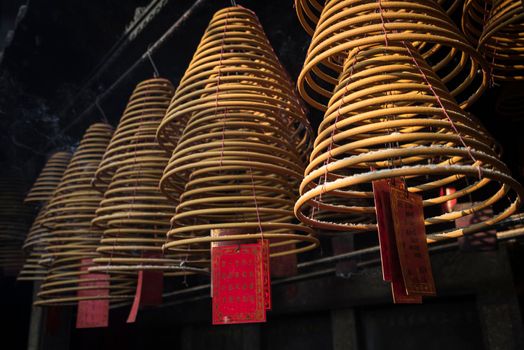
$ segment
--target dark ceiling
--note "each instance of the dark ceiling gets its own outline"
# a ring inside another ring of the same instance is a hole
[[[54,150],[74,146],[88,125],[102,117],[98,108],[91,108],[88,113],[81,113],[89,106],[135,62],[147,49],[154,42],[194,4],[196,0],[133,0],[121,1],[99,0],[31,0],[22,19],[16,22],[22,0],[0,0],[0,51],[6,43],[3,39],[9,28],[16,29],[10,45],[5,48],[3,60],[0,64],[0,127],[3,132],[0,136],[0,164],[3,172],[17,172],[31,181],[35,178],[47,155]],[[292,77],[296,78],[303,62],[309,39],[298,23],[291,0],[241,0],[236,2],[256,11],[275,50]],[[152,57],[162,75],[170,79],[176,86],[187,65],[211,16],[216,10],[230,5],[231,1],[203,0],[201,4]],[[520,107],[510,117],[502,115],[497,105],[499,98],[517,94],[514,100],[518,105],[522,99],[517,93],[524,92],[522,84],[507,86],[498,86],[487,92],[473,110],[505,148],[504,159],[520,180],[524,154],[524,145],[516,135],[522,128]],[[152,76],[153,70],[147,59],[128,75],[99,102],[109,121],[116,125],[134,85],[143,79]],[[134,21],[145,25],[138,35],[132,36],[125,30]],[[316,125],[321,115],[310,111],[310,119]],[[136,8],[150,9],[140,13]],[[156,15],[147,17],[156,10]]]

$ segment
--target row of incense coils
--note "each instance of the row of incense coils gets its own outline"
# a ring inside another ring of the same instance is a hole
[[[272,258],[308,251],[319,245],[317,234],[377,234],[372,180],[401,177],[409,191],[422,195],[429,242],[455,237],[485,228],[517,211],[524,192],[500,159],[498,145],[475,117],[465,111],[487,88],[491,67],[434,1],[331,1],[319,8],[317,2],[309,2],[320,14],[298,83],[298,92],[273,50],[254,12],[237,5],[215,13],[176,91],[167,79],[157,78],[138,83],[114,132],[108,124],[98,123],[89,127],[54,189],[38,196],[42,208],[23,245],[28,257],[18,278],[42,281],[38,305],[76,302],[83,273],[110,273],[110,299],[121,300],[132,298],[137,271],[153,269],[174,277],[206,271],[210,263],[210,247],[212,242],[270,240]],[[492,206],[498,208],[493,217],[466,228],[455,229],[454,220]],[[313,107],[325,112],[316,139],[299,94]],[[442,203],[455,200],[465,204],[460,211],[441,212]],[[455,187],[454,193],[439,195],[442,187]],[[53,156],[41,173],[47,175]],[[45,181],[38,179],[32,193]]]

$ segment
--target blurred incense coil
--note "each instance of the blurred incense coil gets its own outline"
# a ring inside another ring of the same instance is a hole
[[[324,3],[331,0],[295,0],[294,5],[299,21],[304,29],[310,36],[314,36],[315,29],[324,7]],[[435,0],[449,16],[453,15],[457,10],[461,10],[463,0]]]
[[[305,155],[310,147],[313,133],[301,101],[288,74],[279,61],[256,15],[250,10],[238,6],[226,8],[215,13],[204,34],[190,64],[182,78],[165,117],[158,130],[157,134],[160,145],[171,153],[174,149],[188,119],[196,115],[207,115],[217,110],[222,112],[233,108],[240,109],[244,107],[262,114],[269,113],[279,116],[299,153]],[[163,180],[162,185],[164,192],[179,192],[184,182],[167,183]]]
[[[103,192],[110,182],[116,170],[120,167],[132,162],[135,157],[149,157],[153,155],[163,157],[165,152],[157,147],[155,136],[156,130],[160,121],[164,116],[170,101],[174,93],[174,88],[169,80],[161,78],[155,78],[143,81],[137,85],[132,94],[116,129],[98,170],[94,182],[95,187]],[[152,153],[153,148],[156,152]]]
[[[32,219],[34,215],[32,208],[23,204],[24,196],[27,189],[23,181],[19,177],[9,176],[0,178],[0,267],[7,274],[13,273],[16,275],[24,263],[24,258],[22,250],[23,243]]]
[[[474,44],[490,65],[490,75],[494,81],[518,81],[524,79],[524,38],[522,34],[524,30],[524,7],[521,0],[465,0],[462,19],[462,27],[463,31],[470,41]]]
[[[40,263],[42,260],[42,255],[46,253],[45,246],[45,241],[51,234],[49,230],[41,225],[41,222],[46,213],[46,208],[44,205],[40,210],[31,227],[23,245],[23,249],[26,255],[25,262],[18,276],[17,280],[22,281],[28,281],[43,280],[48,272],[48,267]]]
[[[52,194],[59,182],[68,164],[71,157],[71,152],[60,151],[62,152],[56,152],[51,155],[26,197],[24,201],[26,203],[45,203],[51,198]]]
[[[96,249],[99,244],[101,233],[90,226],[102,196],[91,184],[94,176],[112,136],[113,130],[109,124],[97,123],[89,127],[85,133],[46,209],[41,225],[50,231],[50,235],[43,239],[46,251],[42,254],[40,263],[49,266],[49,271],[42,283],[36,305],[73,304],[80,300],[107,298],[114,300],[120,300],[132,298],[136,276],[123,274],[111,279],[108,289],[111,293],[91,297],[81,295],[81,291],[94,288],[81,284],[89,280],[87,268],[93,265],[92,259],[97,256]]]
[[[405,180],[408,191],[422,195],[424,200],[426,226],[445,224],[499,202],[502,207],[510,197],[509,205],[489,220],[461,229],[455,229],[427,236],[430,241],[458,236],[471,231],[484,228],[511,215],[519,207],[523,193],[522,186],[511,177],[507,168],[499,159],[494,142],[477,121],[462,110],[430,67],[411,45],[391,42],[387,45],[381,44],[351,50],[318,131],[318,135],[300,189],[301,196],[295,206],[295,213],[305,224],[333,233],[340,231],[364,232],[376,229],[375,207],[373,200],[372,181],[397,177]],[[454,199],[472,204],[466,209],[442,214],[438,209],[441,204]],[[440,195],[439,190],[442,186],[453,186],[457,192],[447,195]]]
[[[309,147],[310,127],[299,101],[293,90],[291,82],[273,52],[255,15],[243,7],[231,7],[218,11],[213,17],[185,74],[158,133],[166,148],[175,148],[161,180],[161,188],[169,197],[181,200],[171,221],[172,225],[168,232],[169,242],[164,245],[167,251],[197,255],[209,252],[210,242],[248,240],[266,238],[271,240],[272,247],[286,247],[273,256],[292,254],[312,249],[319,244],[311,229],[297,223],[292,210],[303,169],[302,155]],[[181,136],[167,140],[171,126],[178,122],[186,124]],[[211,236],[211,231],[234,233],[226,236]]]
[[[402,0],[398,1],[354,0],[330,0],[324,7],[308,50],[303,68],[297,82],[298,90],[307,103],[319,110],[325,111],[327,101],[331,98],[332,92],[338,81],[338,77],[342,70],[344,61],[351,50],[369,45],[383,43],[390,44],[405,42],[413,44],[422,56],[431,66],[463,108],[467,108],[478,99],[487,86],[488,80],[488,64],[470,44],[445,12],[431,0]]]

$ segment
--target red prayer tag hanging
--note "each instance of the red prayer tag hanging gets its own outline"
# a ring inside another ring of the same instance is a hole
[[[432,273],[427,244],[425,230],[422,197],[412,193],[392,187],[391,190],[391,208],[395,230],[396,241],[400,264],[407,295],[436,295],[436,291]]]
[[[259,242],[252,244],[242,244],[230,246],[222,246],[212,247],[212,279],[213,301],[213,324],[217,325],[222,324],[265,322],[266,318],[264,282],[263,254],[264,244]]]
[[[76,328],[89,328],[108,327],[109,305],[109,275],[98,273],[85,273],[80,275],[79,289],[77,293],[79,298],[93,298],[90,300],[81,300],[78,302],[77,313]],[[92,259],[82,259],[81,271],[86,271],[91,264]]]
[[[263,238],[262,243],[262,263],[264,282],[264,304],[266,310],[271,310],[272,306],[271,299],[271,286],[270,263],[270,251],[269,240]]]
[[[129,323],[134,323],[136,320],[137,315],[140,304],[141,296],[142,292],[143,278],[143,271],[139,271],[138,274],[136,289],[135,295],[131,309],[126,322]]]

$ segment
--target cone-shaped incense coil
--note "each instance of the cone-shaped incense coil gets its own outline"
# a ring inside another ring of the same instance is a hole
[[[303,171],[301,156],[309,131],[297,135],[294,128],[309,127],[292,92],[291,84],[273,53],[255,16],[249,11],[239,6],[218,11],[212,19],[182,83],[177,91],[163,125],[171,119],[190,117],[162,177],[162,189],[172,198],[181,198],[167,236],[170,241],[163,246],[172,251],[199,254],[209,249],[209,241],[246,240],[262,238],[279,241],[279,245],[286,245],[290,249],[280,251],[278,255],[292,254],[314,248],[319,243],[312,235],[312,229],[296,223],[292,210],[299,180]],[[235,232],[233,236],[212,237],[209,232],[214,229]],[[186,95],[191,80],[198,85],[197,96]],[[206,78],[200,81],[193,79],[199,75]],[[177,183],[184,183],[185,187],[177,187]],[[160,127],[159,136],[166,130]]]
[[[499,160],[493,148],[494,143],[477,122],[462,111],[440,80],[412,46],[392,42],[387,46],[381,44],[351,51],[322,122],[300,190],[301,196],[295,206],[295,214],[306,224],[328,231],[366,231],[375,229],[375,210],[371,185],[373,180],[397,177],[404,178],[409,191],[423,195],[427,225],[449,222],[500,201],[501,205],[510,205],[489,220],[473,225],[461,231],[455,230],[437,235],[430,235],[429,240],[457,236],[494,223],[515,212],[521,201],[522,187],[510,177],[507,167]],[[435,206],[454,199],[463,202],[475,201],[471,208],[435,216]],[[439,189],[443,186],[456,187],[456,193],[439,197]]]
[[[12,271],[18,270],[23,266],[24,258],[22,251],[22,246],[34,214],[32,209],[28,206],[23,205],[24,195],[27,189],[21,179],[13,177],[0,178],[0,268]]]
[[[134,157],[149,157],[153,155],[152,150],[156,149],[155,156],[163,156],[165,152],[158,148],[155,138],[156,129],[160,121],[164,116],[174,91],[174,87],[167,79],[159,78],[145,80],[138,84],[132,94],[127,105],[96,174],[94,185],[103,192],[110,182],[116,169],[133,161]],[[137,135],[140,128],[140,136]],[[130,154],[135,155],[130,158]]]
[[[71,157],[71,152],[60,151],[62,152],[56,152],[49,158],[34,184],[24,200],[25,203],[38,202],[47,202],[58,184],[68,164]]]
[[[325,5],[307,53],[305,62],[297,84],[300,93],[307,103],[322,111],[326,109],[325,104],[331,96],[349,51],[366,45],[384,43],[409,42],[416,46],[422,56],[431,66],[463,108],[470,106],[481,94],[487,86],[488,67],[486,62],[469,43],[445,12],[431,0],[402,0],[398,1],[370,0],[331,0]]]
[[[170,151],[174,149],[185,124],[191,115],[208,115],[216,110],[222,111],[232,108],[248,107],[254,111],[259,110],[260,113],[270,113],[278,115],[300,154],[306,154],[310,147],[312,132],[301,102],[287,73],[278,60],[255,14],[249,10],[239,6],[226,8],[217,12],[213,17],[182,79],[165,117],[161,124],[157,135],[161,146]],[[165,183],[163,183],[164,190],[169,191]],[[171,184],[176,187],[181,184]]]
[[[183,78],[171,103],[168,111],[158,130],[158,139],[163,147],[172,151],[177,143],[180,135],[190,116],[219,123],[214,114],[228,113],[234,110],[239,114],[244,107],[252,114],[264,115],[269,114],[276,116],[292,143],[301,156],[305,156],[310,150],[312,131],[300,101],[286,72],[278,60],[257,18],[250,10],[238,6],[224,9],[217,12],[212,19]],[[161,189],[172,198],[177,198],[182,190],[187,179],[176,176],[163,176],[161,183]],[[172,169],[168,167],[165,173],[170,173]]]
[[[44,205],[40,210],[32,225],[26,238],[23,247],[26,254],[25,262],[18,276],[17,280],[22,281],[28,281],[43,280],[48,272],[48,266],[40,263],[42,260],[42,255],[46,253],[45,247],[46,245],[44,241],[51,235],[48,229],[42,226],[41,222],[46,213],[46,208]]]
[[[80,295],[79,291],[94,288],[81,284],[86,281],[87,268],[93,265],[91,259],[97,256],[96,250],[102,233],[91,227],[91,221],[95,216],[95,212],[103,196],[92,187],[91,183],[112,135],[112,126],[102,123],[98,123],[91,126],[86,132],[49,203],[42,223],[43,227],[48,228],[51,232],[51,236],[43,241],[46,243],[46,253],[42,254],[43,263],[50,265],[48,274],[42,284],[36,305],[74,303],[79,300],[90,299],[108,298],[112,300],[119,300],[129,298],[133,295],[133,286],[136,280],[135,276],[120,275],[110,280],[109,295],[91,296]]]
[[[524,30],[524,6],[522,0],[495,0],[491,1],[481,0],[466,0],[464,4],[462,24],[463,31],[471,42],[478,46],[479,51],[490,65],[490,74],[495,81],[515,81],[524,79],[524,38],[522,34]]]
[[[300,24],[310,36],[314,36],[315,29],[324,7],[324,3],[330,0],[295,0],[294,5]],[[462,0],[435,0],[443,9],[446,13],[450,16],[458,10],[460,10],[463,2]]]

